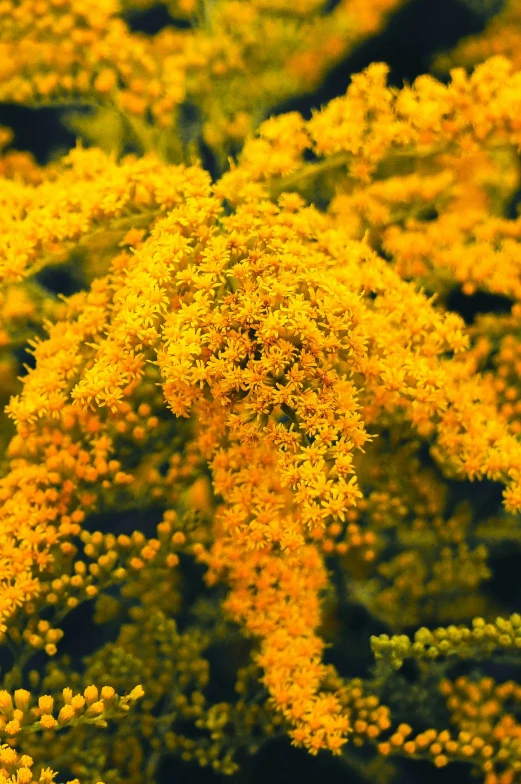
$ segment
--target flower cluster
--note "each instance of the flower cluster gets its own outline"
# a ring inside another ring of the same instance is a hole
[[[153,2],[118,2],[114,0],[5,0],[0,6],[0,101],[20,102],[35,106],[64,103],[99,107],[104,110],[95,120],[80,118],[78,128],[114,147],[130,135],[145,151],[152,146],[171,159],[183,156],[183,143],[171,133],[174,127],[185,138],[194,134],[183,122],[183,106],[197,106],[201,112],[199,136],[226,162],[225,153],[240,144],[269,107],[289,97],[315,88],[330,68],[363,39],[377,31],[388,15],[405,0],[379,0],[369,5],[359,0],[341,0],[332,10],[324,0],[307,0],[296,5],[286,0],[274,2],[235,0],[222,0],[211,4],[198,0],[170,3],[171,24],[152,37],[132,31],[127,20],[129,12],[157,4]],[[190,26],[175,24],[184,17]]]
[[[469,73],[456,67],[445,84],[426,74],[401,89],[388,85],[388,66],[377,62],[353,78],[347,91],[305,120],[297,111],[269,118],[247,139],[238,158],[215,181],[196,159],[186,126],[187,106],[201,106],[200,135],[215,150],[221,166],[261,118],[267,100],[292,95],[311,84],[360,37],[374,31],[397,2],[290,3],[283,0],[172,1],[167,10],[180,24],[150,36],[131,31],[133,16],[153,1],[0,0],[0,100],[102,104],[99,113],[77,120],[91,139],[107,126],[101,147],[78,147],[46,166],[10,149],[9,131],[0,134],[0,288],[0,381],[3,409],[0,467],[0,643],[5,651],[0,682],[0,784],[50,784],[58,775],[83,784],[161,782],[163,761],[174,755],[229,775],[267,739],[283,735],[312,755],[331,752],[371,780],[390,781],[398,757],[431,760],[438,768],[463,760],[481,771],[487,784],[514,784],[521,769],[518,683],[488,674],[519,661],[521,616],[485,586],[501,561],[503,542],[518,549],[521,502],[521,312],[520,223],[511,206],[520,185],[521,73],[501,52]],[[452,308],[457,297],[468,305],[477,293],[501,299],[504,312],[478,316],[470,325]],[[353,608],[370,618],[362,641],[348,621]],[[58,294],[51,284],[56,273],[66,275],[70,290]],[[92,639],[75,641],[72,630],[83,623]],[[363,660],[369,637],[375,662]]]

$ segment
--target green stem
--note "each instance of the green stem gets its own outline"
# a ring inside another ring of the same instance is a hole
[[[31,277],[35,275],[47,266],[54,266],[67,263],[71,250],[78,249],[88,251],[98,237],[108,238],[110,242],[105,243],[106,248],[113,243],[127,230],[131,228],[144,227],[161,214],[163,210],[159,208],[145,213],[136,213],[117,219],[105,226],[97,227],[76,242],[69,240],[69,247],[60,252],[46,254],[26,269],[26,277]]]
[[[306,164],[293,173],[284,177],[273,180],[270,185],[270,193],[273,198],[277,198],[282,192],[295,190],[304,185],[306,181],[312,179],[325,172],[347,165],[352,158],[352,154],[343,152],[331,156],[322,161]]]

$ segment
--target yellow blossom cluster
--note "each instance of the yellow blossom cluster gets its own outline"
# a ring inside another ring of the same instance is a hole
[[[94,96],[101,102],[108,101],[115,104],[120,111],[140,116],[147,108],[159,124],[169,124],[172,110],[184,97],[184,82],[185,62],[179,52],[172,51],[168,57],[159,61],[153,56],[153,42],[146,37],[131,33],[123,20],[117,16],[119,6],[115,0],[98,0],[86,2],[67,0],[6,0],[0,7],[0,100],[35,104],[76,99],[88,102]]]
[[[34,784],[74,775],[73,784],[159,784],[164,760],[175,754],[225,775],[234,773],[245,750],[254,755],[266,739],[285,735],[312,755],[331,752],[371,780],[389,781],[398,757],[473,764],[488,784],[515,784],[521,772],[520,684],[485,673],[520,659],[521,616],[481,587],[494,575],[500,542],[518,545],[521,504],[521,279],[518,258],[520,220],[511,214],[520,178],[521,74],[502,51],[470,73],[456,67],[445,84],[426,74],[402,88],[388,86],[388,66],[378,62],[353,77],[346,93],[305,119],[295,111],[267,119],[215,182],[194,155],[201,139],[212,147],[221,168],[274,102],[315,87],[328,69],[400,4],[397,0],[290,3],[286,0],[174,0],[166,5],[173,24],[151,37],[130,29],[140,11],[155,7],[153,0],[0,0],[0,99],[37,105],[62,101],[103,106],[98,114],[76,120],[101,146],[75,149],[45,167],[11,149],[0,155],[0,393],[4,410],[0,449],[0,687],[0,783]],[[479,293],[500,298],[504,311],[466,320],[450,306],[457,294],[468,304]],[[348,621],[354,606],[369,617],[362,642]],[[72,291],[52,290],[53,271],[65,273]],[[84,623],[93,640],[76,642],[71,630]],[[369,637],[376,664],[360,663]],[[0,128],[0,149],[12,143],[9,132]],[[357,763],[351,750],[367,746]]]
[[[0,691],[0,731],[8,736],[14,736],[23,731],[37,731],[42,728],[48,730],[56,727],[80,722],[95,723],[101,726],[106,726],[106,719],[128,711],[133,702],[143,696],[142,687],[136,687],[127,697],[119,698],[112,687],[104,687],[100,693],[97,687],[93,685],[86,688],[83,694],[73,694],[71,688],[63,690],[63,704],[54,717],[53,713],[55,710],[53,697],[47,695],[39,697],[37,707],[30,708],[31,693],[23,689],[16,689],[13,696],[4,690]]]
[[[452,733],[447,730],[428,729],[414,736],[410,725],[401,725],[388,741],[379,744],[379,752],[385,755],[398,754],[408,757],[431,760],[437,768],[443,768],[453,761],[468,762],[482,771],[484,784],[514,784],[521,769],[521,757],[519,743],[521,729],[515,717],[515,712],[521,696],[519,686],[510,680],[498,685],[492,677],[484,677],[478,680],[463,676],[454,681],[445,680],[440,683],[440,690],[446,699],[452,722],[459,731]]]
[[[27,754],[20,755],[12,748],[7,744],[0,745],[0,781],[3,784],[52,784],[55,778],[55,774],[48,768],[43,770],[38,774],[32,775],[33,759]],[[70,784],[75,784],[74,780],[67,783]]]
[[[203,171],[173,167],[168,180],[168,213],[133,241],[133,253],[115,253],[108,274],[93,281],[90,291],[69,297],[66,315],[49,327],[49,339],[33,343],[36,368],[27,370],[21,395],[12,398],[7,409],[19,431],[9,447],[10,470],[1,481],[3,552],[10,552],[11,571],[5,575],[4,634],[16,635],[53,656],[61,632],[30,622],[20,631],[20,605],[36,613],[46,605],[72,608],[106,588],[106,580],[125,581],[129,570],[140,570],[159,556],[162,539],[132,538],[123,563],[117,549],[128,545],[111,535],[81,533],[86,555],[98,563],[75,562],[71,540],[102,501],[106,509],[153,499],[154,489],[140,478],[155,476],[161,498],[176,506],[205,463],[211,471],[213,501],[199,506],[202,527],[194,529],[189,550],[208,567],[207,583],[225,579],[230,591],[224,603],[225,612],[262,643],[255,657],[270,701],[287,723],[293,741],[315,753],[324,747],[339,754],[351,729],[349,705],[344,707],[340,690],[323,690],[328,670],[321,662],[324,644],[317,632],[320,622],[320,594],[327,584],[322,538],[351,535],[349,514],[362,496],[357,475],[357,455],[387,423],[415,430],[420,438],[434,438],[432,449],[440,465],[471,477],[490,473],[489,454],[495,446],[502,455],[495,474],[507,484],[506,502],[517,510],[520,447],[494,410],[480,377],[466,376],[467,365],[445,358],[465,348],[461,318],[436,310],[427,297],[397,275],[366,243],[346,238],[331,219],[289,192],[277,202],[247,200],[228,216]],[[192,450],[193,460],[181,474],[158,473],[160,463]],[[449,569],[464,582],[464,575],[443,549],[433,573],[442,585]],[[77,150],[72,158],[81,170],[92,158],[92,153]],[[470,587],[487,575],[469,562]],[[106,601],[98,606],[102,619],[118,610]],[[455,555],[463,564],[471,557],[460,543]],[[114,178],[131,170],[113,163]],[[68,242],[80,242],[83,234],[70,232]],[[51,238],[57,233],[51,218],[46,222]],[[142,460],[130,460],[138,447]],[[44,242],[32,252],[43,254]],[[178,563],[167,554],[166,565]]]
[[[379,0],[369,5],[359,0],[342,0],[331,10],[325,0],[308,0],[304,3],[228,0],[210,4],[199,0],[169,4],[172,23],[154,36],[132,31],[123,14],[157,3],[119,3],[115,0],[4,0],[0,5],[0,101],[18,102],[37,106],[60,103],[106,107],[99,120],[81,118],[78,127],[98,137],[110,124],[113,144],[117,144],[117,137],[130,136],[145,150],[153,146],[171,159],[183,156],[183,145],[170,136],[174,126],[183,136],[181,103],[197,106],[201,116],[201,135],[225,164],[227,150],[238,146],[271,106],[297,94],[315,89],[329,69],[364,38],[380,29],[387,16],[405,0]],[[185,16],[191,21],[188,29],[174,24]]]
[[[11,204],[19,206],[11,215],[2,217],[2,239],[0,247],[0,282],[5,285],[33,275],[45,265],[59,264],[63,259],[68,260],[72,242],[77,245],[92,237],[90,250],[100,252],[105,245],[111,250],[132,227],[134,235],[139,226],[146,227],[158,215],[172,208],[177,201],[184,198],[188,182],[194,177],[194,187],[204,187],[208,176],[194,168],[187,170],[177,167],[165,167],[153,158],[129,159],[122,165],[98,151],[78,148],[69,153],[61,162],[56,176],[22,192]]]
[[[305,178],[315,177],[325,169],[340,168],[350,179],[368,182],[374,176],[379,179],[375,171],[389,155],[424,159],[424,165],[442,152],[463,153],[477,143],[487,149],[488,144],[516,146],[519,141],[518,105],[520,76],[508,59],[498,56],[480,65],[468,76],[462,68],[451,71],[451,81],[446,85],[427,75],[420,76],[414,83],[399,90],[387,85],[388,67],[382,63],[374,63],[362,73],[354,75],[345,95],[332,100],[306,123],[296,112],[272,118],[259,128],[258,137],[246,143],[240,158],[240,177],[233,172],[227,177],[240,183],[252,179],[260,182],[279,176],[289,175],[278,187],[298,186]],[[313,152],[319,160],[302,169],[304,149]],[[455,176],[460,165],[449,157],[446,162]],[[285,134],[291,138],[285,145]],[[273,153],[266,160],[265,153]],[[482,110],[486,101],[487,111]],[[429,186],[424,185],[427,195]]]
[[[519,142],[519,75],[508,60],[499,56],[479,65],[469,77],[462,69],[454,69],[447,86],[424,74],[414,84],[401,90],[386,85],[387,67],[378,63],[354,77],[346,95],[334,100],[305,123],[296,113],[270,119],[260,127],[258,136],[244,145],[239,167],[222,178],[232,199],[242,201],[266,190],[266,180],[273,195],[287,189],[297,190],[310,200],[318,187],[339,227],[354,238],[366,237],[373,248],[386,256],[402,278],[415,281],[442,300],[459,287],[466,297],[480,291],[516,300],[521,296],[518,256],[519,219],[505,214],[520,182],[517,149]],[[304,159],[311,153],[317,160],[306,164]]]

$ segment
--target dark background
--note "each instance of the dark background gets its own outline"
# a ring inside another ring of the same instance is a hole
[[[308,117],[312,109],[345,92],[352,74],[362,70],[373,61],[385,61],[390,65],[392,83],[399,86],[428,71],[433,57],[439,51],[451,48],[463,36],[481,32],[490,14],[501,9],[502,0],[413,0],[393,16],[385,31],[363,43],[343,62],[335,68],[317,92],[294,99],[274,108],[277,113],[296,109]],[[307,753],[293,748],[287,740],[277,740],[266,744],[255,757],[242,760],[241,771],[230,780],[206,770],[174,760],[165,760],[160,778],[167,784],[215,784],[224,780],[234,784],[285,784],[291,782],[306,784],[356,784],[363,781],[349,765],[328,755],[313,757]],[[31,151],[40,163],[45,163],[56,149],[64,151],[75,145],[75,138],[60,122],[61,111],[47,108],[35,110],[9,104],[0,106],[0,123],[11,127],[15,132],[14,148]],[[358,608],[346,606],[343,610],[342,625],[348,628],[351,645],[358,646],[356,650],[342,651],[342,645],[331,658],[344,676],[359,676],[368,675],[367,667],[372,658],[368,645],[369,635],[377,631],[366,613]],[[469,766],[454,764],[440,771],[426,763],[414,761],[398,761],[397,783],[401,784],[453,784],[475,781]],[[133,29],[153,34],[170,21],[165,8],[160,7],[151,11],[129,17]],[[519,570],[519,557],[516,553],[506,557],[496,578],[496,591],[512,600],[511,586]],[[475,312],[496,309],[498,304],[482,295],[480,299],[455,299],[451,306],[460,311],[467,321],[471,321]],[[406,721],[408,711],[414,712],[414,692],[406,698],[409,686],[406,672],[403,683],[403,707]],[[215,677],[219,678],[219,663],[215,662]],[[53,289],[61,289],[60,282],[56,279]]]

